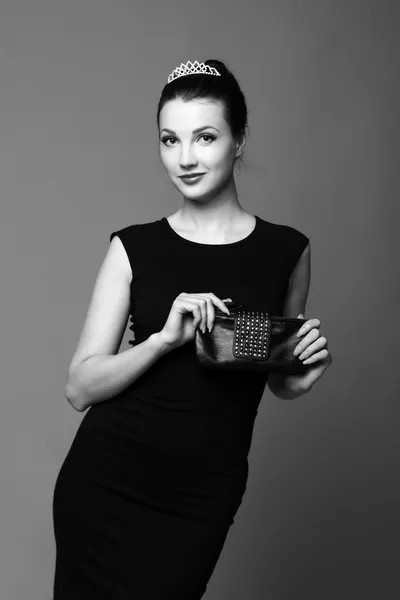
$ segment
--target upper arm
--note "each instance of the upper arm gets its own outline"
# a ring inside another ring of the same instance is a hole
[[[292,317],[296,318],[300,313],[305,315],[306,309],[306,304],[310,285],[311,269],[311,255],[310,244],[308,244],[301,255],[290,277],[286,296],[284,304],[283,313],[283,317]]]
[[[99,270],[93,290],[88,310],[76,350],[69,366],[68,374],[70,375],[73,369],[82,362],[91,356],[102,354],[116,354],[119,349],[129,315],[130,299],[130,285],[132,274],[129,260],[124,247],[119,237],[115,236],[110,243],[107,253]]]

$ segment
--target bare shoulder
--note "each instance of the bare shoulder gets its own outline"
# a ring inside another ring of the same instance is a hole
[[[283,316],[296,318],[300,313],[305,314],[306,310],[306,304],[310,287],[311,275],[311,253],[310,242],[304,249],[296,265],[293,270],[289,280],[288,287],[284,304]]]
[[[130,301],[130,286],[132,275],[129,261],[124,247],[119,237],[115,236],[111,241],[106,254],[99,268],[91,296],[90,302],[77,346],[69,367],[69,375],[76,366],[91,356],[101,354],[116,354],[120,346],[129,315]]]
[[[111,240],[105,259],[105,261],[111,263],[115,269],[119,270],[121,275],[127,277],[130,283],[132,280],[133,275],[128,256],[125,247],[117,233]]]

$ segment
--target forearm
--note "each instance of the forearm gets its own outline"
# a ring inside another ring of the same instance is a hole
[[[126,388],[136,380],[146,371],[162,356],[171,350],[163,342],[158,332],[143,342],[115,355],[98,355],[90,357],[81,363],[70,375],[66,391],[66,396],[72,406],[81,413],[90,406],[113,397]]]
[[[298,378],[294,375],[288,375],[276,373],[270,373],[267,384],[271,392],[277,397],[281,399],[294,399],[303,395],[309,392],[309,389],[304,389],[300,384]]]

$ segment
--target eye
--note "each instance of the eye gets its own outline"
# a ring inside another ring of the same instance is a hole
[[[211,134],[203,134],[199,137],[206,137],[210,139],[212,141],[216,139],[216,137]]]
[[[161,141],[166,145],[169,145],[166,143],[168,140],[175,139],[177,138],[169,137],[164,137],[160,139],[162,140]]]
[[[207,134],[202,134],[198,137],[201,138],[208,138],[212,141],[208,142],[210,143],[217,138],[214,135],[205,133]],[[169,137],[165,137],[161,138],[161,141],[167,146],[168,146],[167,141],[170,140],[176,140],[176,138],[171,136],[167,136]],[[174,144],[173,144],[171,145],[176,145]]]

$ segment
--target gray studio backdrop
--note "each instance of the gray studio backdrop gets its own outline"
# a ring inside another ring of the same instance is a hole
[[[110,232],[130,224],[156,220],[179,209],[182,200],[168,179],[159,160],[155,112],[159,95],[169,73],[182,62],[220,57],[234,70],[249,102],[250,133],[245,158],[236,178],[242,207],[270,221],[292,225],[312,238],[312,279],[306,317],[318,317],[335,361],[310,394],[295,401],[280,401],[266,389],[255,424],[247,491],[208,589],[207,600],[319,600],[396,598],[400,592],[398,570],[399,443],[396,415],[398,294],[395,244],[399,154],[398,8],[395,2],[335,0],[203,1],[199,3],[114,0],[0,1],[1,362],[1,414],[0,425],[1,495],[0,597],[9,600],[51,600],[55,552],[51,509],[54,482],[83,415],[74,411],[64,397],[66,371],[82,327],[96,275],[108,247]],[[121,349],[127,349],[128,331]]]

